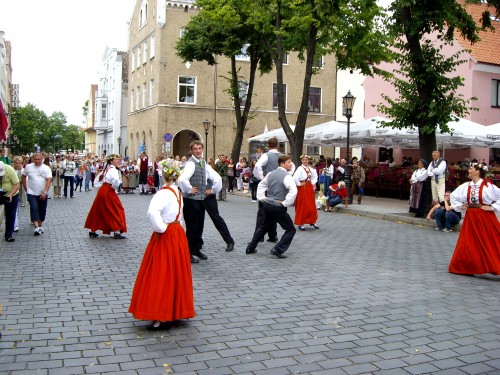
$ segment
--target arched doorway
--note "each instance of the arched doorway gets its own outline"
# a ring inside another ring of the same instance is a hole
[[[191,142],[195,140],[199,140],[203,142],[203,140],[199,134],[195,131],[189,129],[185,129],[180,131],[174,136],[173,141],[173,150],[169,156],[173,156],[177,155],[184,156],[190,153],[189,146]]]

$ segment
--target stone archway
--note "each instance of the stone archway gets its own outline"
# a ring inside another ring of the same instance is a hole
[[[189,146],[192,141],[197,140],[203,141],[202,137],[197,132],[190,129],[185,129],[180,131],[176,134],[173,139],[173,148],[170,156],[173,157],[177,155],[184,156],[189,154],[190,152]]]

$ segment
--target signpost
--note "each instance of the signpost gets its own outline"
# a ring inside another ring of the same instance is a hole
[[[167,133],[164,134],[163,138],[166,143],[165,148],[168,158],[169,157],[171,153],[171,148],[173,139],[173,135],[172,134],[167,132]]]

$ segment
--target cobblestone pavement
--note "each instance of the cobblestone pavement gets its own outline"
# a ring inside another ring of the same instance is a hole
[[[500,278],[457,276],[446,271],[457,239],[457,233],[438,233],[426,227],[340,213],[319,213],[320,230],[298,231],[285,260],[269,255],[271,243],[261,243],[255,255],[245,255],[245,247],[253,232],[257,205],[245,197],[229,195],[229,202],[220,202],[219,207],[236,241],[235,252],[225,253],[225,246],[207,216],[204,251],[210,258],[193,266],[197,318],[173,325],[168,331],[149,332],[143,327],[150,322],[136,321],[127,312],[133,285],[141,258],[151,232],[145,215],[151,196],[120,195],[126,210],[128,229],[126,241],[104,237],[90,239],[83,223],[96,191],[76,194],[76,199],[50,199],[45,234],[35,237],[28,223],[28,208],[23,208],[21,228],[14,243],[0,242],[0,300],[3,310],[0,320],[0,374],[7,374],[331,374],[500,374]]]

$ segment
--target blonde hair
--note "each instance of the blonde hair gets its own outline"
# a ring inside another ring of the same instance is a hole
[[[163,161],[158,164],[161,168],[162,174],[165,182],[168,183],[176,182],[182,172],[181,168],[181,162],[170,158],[168,159]]]
[[[341,188],[345,188],[345,182],[343,181],[339,181],[337,185]]]

